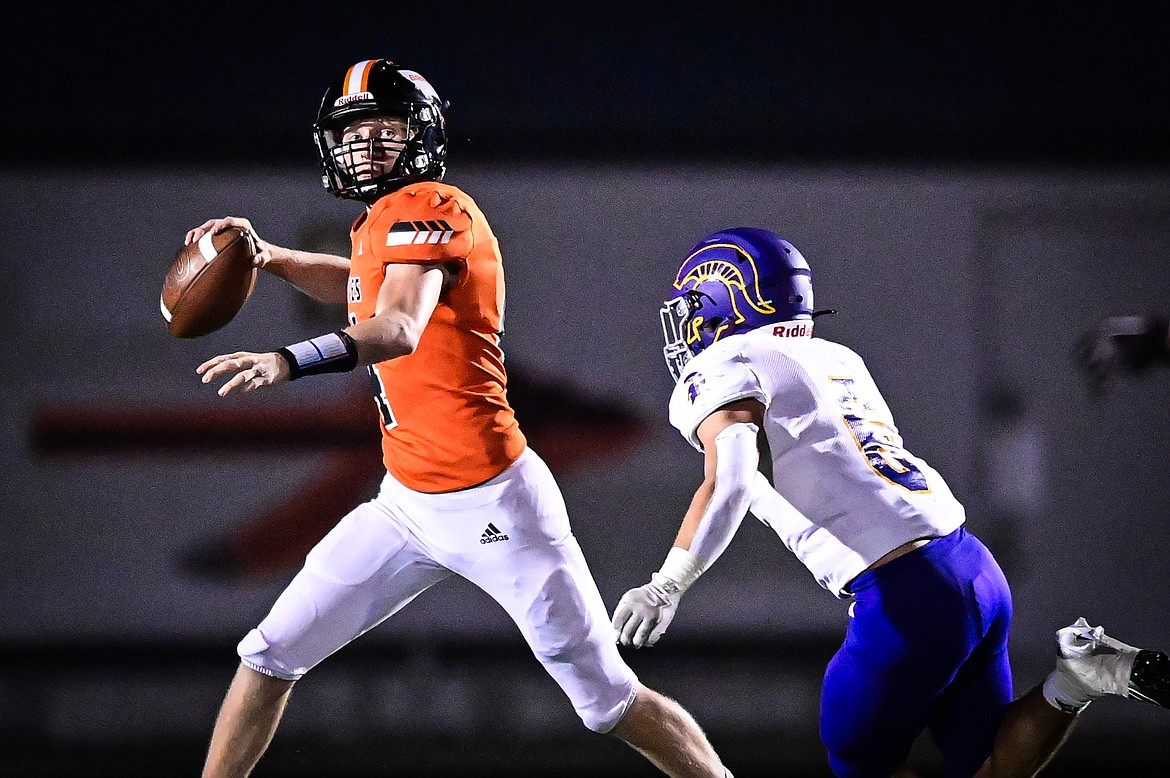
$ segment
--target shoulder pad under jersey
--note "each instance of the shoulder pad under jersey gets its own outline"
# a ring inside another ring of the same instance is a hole
[[[720,360],[695,358],[684,368],[683,373],[672,394],[669,404],[669,416],[671,424],[696,448],[702,450],[697,433],[698,428],[705,418],[723,406],[740,399],[753,398],[767,404],[767,399],[756,375],[745,361],[732,352],[730,359]]]
[[[474,246],[471,210],[463,201],[467,196],[459,189],[436,182],[424,182],[406,187],[377,201],[371,208],[369,235],[375,258],[385,263],[437,262],[466,259]]]

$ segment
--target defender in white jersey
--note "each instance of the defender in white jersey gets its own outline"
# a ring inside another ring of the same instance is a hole
[[[727,404],[751,398],[763,406],[762,431],[769,443],[775,495],[763,477],[754,484],[758,499],[752,512],[772,528],[828,591],[842,597],[849,582],[888,552],[916,539],[946,536],[964,523],[964,510],[941,477],[925,462],[906,451],[887,405],[860,357],[843,345],[812,337],[812,322],[768,325],[715,343],[689,362],[670,399],[670,421],[700,451],[704,450],[697,429],[708,416]]]
[[[736,228],[711,234],[693,248],[674,280],[674,292],[662,310],[667,362],[677,382],[670,400],[670,421],[705,458],[705,474],[665,562],[649,583],[626,592],[612,617],[620,644],[652,647],[667,630],[683,594],[725,550],[748,510],[770,527],[831,595],[851,599],[851,622],[842,645],[825,672],[820,730],[835,774],[852,778],[909,775],[904,762],[916,737],[929,728],[949,776],[1031,776],[1049,761],[1088,702],[1105,694],[1118,694],[1170,706],[1170,660],[1162,653],[1134,648],[1108,637],[1082,619],[1058,632],[1059,664],[1044,683],[1015,701],[1007,649],[1012,609],[1010,588],[991,552],[966,528],[964,510],[938,472],[906,448],[887,404],[860,356],[845,346],[813,336],[813,298],[810,267],[795,246],[775,233],[757,228]],[[764,472],[760,468],[759,450],[770,453]]]

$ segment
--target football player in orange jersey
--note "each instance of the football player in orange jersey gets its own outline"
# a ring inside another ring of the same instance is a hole
[[[351,258],[291,250],[257,239],[257,264],[321,301],[348,305],[348,327],[267,353],[238,352],[214,357],[196,368],[205,383],[225,378],[217,393],[245,392],[303,377],[367,366],[380,416],[385,477],[377,497],[353,509],[309,553],[302,567],[262,621],[237,645],[241,663],[214,725],[203,778],[246,777],[267,749],[294,683],[319,662],[395,613],[429,586],[458,574],[489,593],[513,619],[538,660],[564,691],[587,728],[625,740],[667,775],[706,778],[730,775],[693,717],[678,703],[642,685],[618,652],[608,613],[569,524],[564,500],[548,467],[528,445],[508,402],[500,340],[504,314],[504,277],[498,243],[480,209],[464,191],[445,183],[445,104],[421,74],[380,58],[358,62],[332,83],[322,100],[315,131],[327,191],[366,204],[353,226]],[[233,225],[256,233],[243,217],[211,219],[186,234],[186,243]]]

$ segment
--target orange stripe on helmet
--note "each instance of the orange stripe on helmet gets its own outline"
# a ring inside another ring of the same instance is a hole
[[[349,95],[361,92],[367,91],[369,74],[372,69],[372,66],[376,60],[365,60],[357,63],[350,67],[345,76],[343,90],[343,95]]]

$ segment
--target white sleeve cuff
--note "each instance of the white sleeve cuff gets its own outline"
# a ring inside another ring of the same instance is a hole
[[[698,559],[688,550],[678,547],[672,547],[658,573],[676,584],[680,593],[685,592],[703,572]]]

